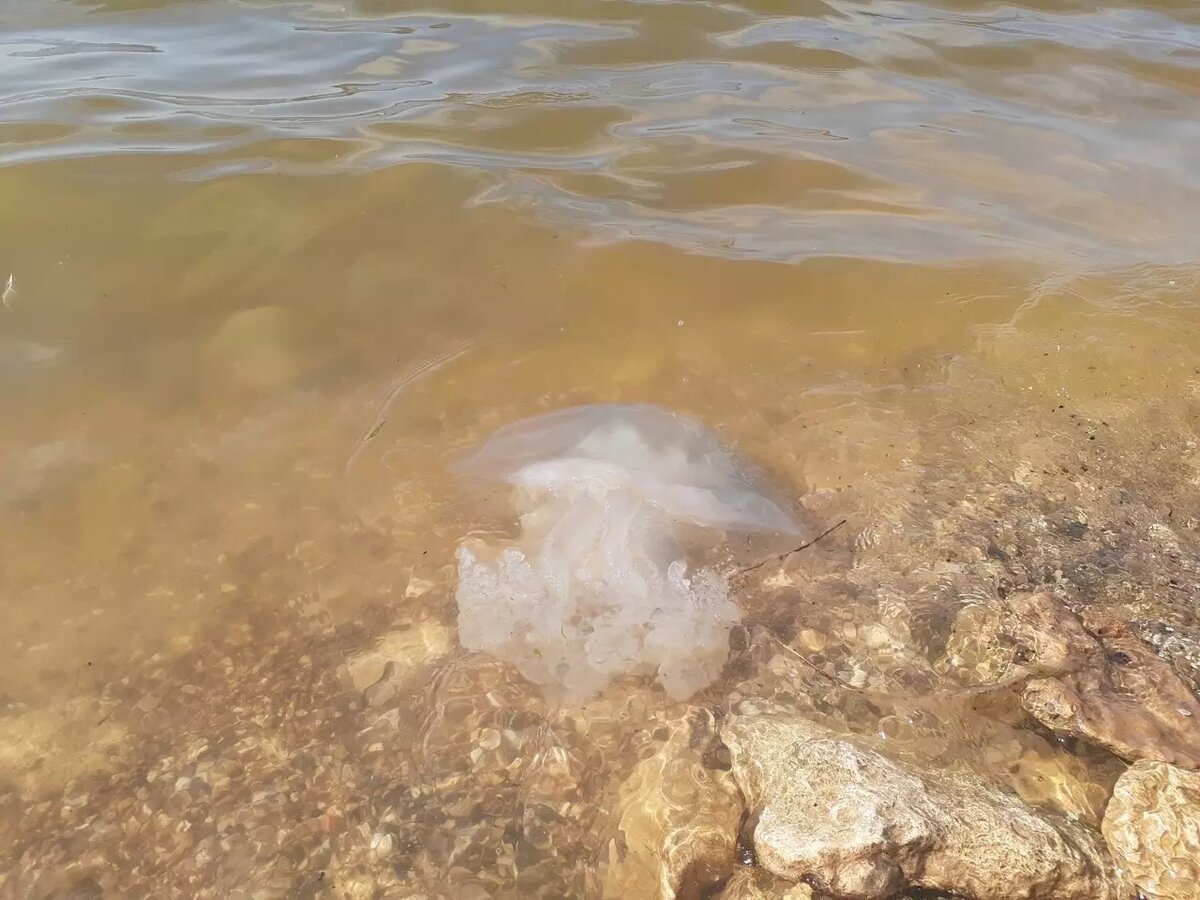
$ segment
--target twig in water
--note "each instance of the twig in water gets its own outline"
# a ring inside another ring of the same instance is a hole
[[[745,574],[755,570],[770,562],[777,560],[782,563],[790,556],[796,553],[807,549],[831,534],[846,523],[847,519],[842,519],[815,537],[796,547],[781,554],[769,556],[757,562],[739,570],[739,574]]]
[[[389,386],[384,401],[367,433],[361,439],[345,465],[344,472],[349,476],[359,456],[370,441],[380,433],[387,422],[388,413],[405,388],[461,357],[474,348],[475,343],[468,340],[437,356],[423,361],[406,369]]]
[[[343,475],[347,482],[346,489],[350,505],[364,523],[372,524],[357,503],[352,477],[357,462],[362,453],[382,431],[389,420],[389,414],[393,406],[409,386],[458,359],[476,347],[475,341],[466,340],[446,352],[405,369],[391,384],[371,426],[358,443],[345,465]],[[382,456],[385,460],[390,451]]]

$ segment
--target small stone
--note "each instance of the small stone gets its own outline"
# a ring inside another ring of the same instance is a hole
[[[817,652],[821,650],[826,646],[827,640],[825,636],[821,633],[812,629],[805,629],[800,632],[799,638],[802,644],[806,649],[813,652]]]
[[[398,695],[398,686],[387,677],[391,674],[392,668],[388,666],[385,671],[382,679],[366,688],[363,692],[364,700],[369,707],[382,707],[392,702]]]
[[[364,874],[338,878],[336,882],[337,890],[335,896],[342,900],[373,900],[377,893],[377,885],[375,880],[372,876]]]
[[[405,590],[405,598],[408,599],[418,598],[429,592],[435,585],[433,581],[415,576],[410,578]]]
[[[393,850],[393,836],[389,833],[375,833],[372,838],[370,848],[374,857],[378,862],[390,856]]]
[[[614,858],[605,873],[602,896],[606,899],[642,898],[660,900],[705,895],[730,876],[734,863],[738,823],[742,814],[742,802],[729,772],[704,767],[704,745],[716,740],[715,724],[709,711],[693,709],[687,718],[672,723],[670,737],[655,755],[640,762],[621,788],[619,827],[625,850]]]

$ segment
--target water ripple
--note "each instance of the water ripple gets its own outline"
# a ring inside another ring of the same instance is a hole
[[[590,2],[568,13],[531,0],[483,15],[451,2],[444,13],[399,13],[368,3],[150,5],[102,4],[89,15],[74,4],[40,0],[6,23],[0,54],[0,166],[131,153],[210,157],[182,163],[178,178],[218,177],[232,171],[284,171],[314,175],[431,161],[468,171],[485,182],[474,202],[503,203],[601,240],[632,238],[666,242],[691,252],[793,261],[815,253],[937,259],[1003,253],[1131,262],[1191,259],[1197,250],[1189,213],[1200,201],[1200,182],[1192,162],[1200,139],[1200,24],[1191,6],[1167,3],[1097,9],[1076,3],[1003,5],[829,0],[783,10],[767,3]]]

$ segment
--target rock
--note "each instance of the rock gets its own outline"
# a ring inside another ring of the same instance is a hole
[[[749,644],[732,659],[730,669],[743,676],[729,696],[739,712],[775,715],[809,720],[837,732],[878,736],[880,748],[890,759],[911,761],[924,769],[934,765],[966,769],[1016,793],[1027,804],[1054,811],[1097,829],[1114,783],[1125,767],[1117,760],[1080,759],[1050,737],[1028,730],[1028,715],[1020,706],[1018,692],[1007,687],[989,691],[931,690],[927,695],[906,697],[853,689],[817,670],[810,661],[759,629],[751,629]]]
[[[1172,664],[1178,674],[1187,682],[1194,692],[1200,694],[1200,628],[1186,627],[1151,621],[1134,621],[1132,626],[1136,633],[1162,656]]]
[[[1138,761],[1118,781],[1102,825],[1103,834],[1122,874],[1144,895],[1152,900],[1200,900],[1200,773],[1187,772],[1163,762]]]
[[[1139,705],[1135,697],[1115,696],[1102,673],[1088,672],[1061,679],[1036,679],[1029,682],[1022,694],[1022,703],[1032,716],[1059,734],[1077,736],[1105,748],[1121,758],[1132,761],[1147,759],[1172,762],[1189,769],[1200,767],[1200,724],[1195,717],[1200,714],[1200,707],[1194,699],[1181,701],[1177,706],[1166,708],[1163,715]]]
[[[1082,738],[1126,760],[1155,759],[1190,768],[1200,768],[1200,704],[1175,669],[1143,643],[1125,623],[1095,611],[1083,622],[1047,592],[1014,595],[995,608],[972,607],[961,613],[948,646],[947,662],[964,680],[981,684],[1022,683],[1021,705],[1034,718],[1058,734]]]
[[[1057,733],[1081,737],[1126,760],[1155,759],[1190,769],[1200,768],[1200,704],[1174,668],[1138,639],[1124,623],[1098,620],[1092,623],[1101,662],[1068,674],[1031,680],[1022,691],[1022,705],[1034,717]]]
[[[760,868],[744,866],[738,868],[726,884],[718,896],[719,900],[812,900],[813,896],[812,888],[806,884],[793,884],[781,880]]]
[[[369,649],[355,655],[347,661],[347,672],[354,689],[364,692],[369,705],[380,706],[395,698],[412,675],[432,662],[448,654],[453,646],[450,629],[432,619],[384,635]]]
[[[720,746],[711,712],[694,708],[687,717],[671,723],[669,737],[656,754],[640,762],[619,790],[619,837],[610,853],[610,863],[604,879],[603,898],[653,898],[685,900],[705,896],[729,876],[734,867],[737,835],[743,808],[740,795],[729,771],[720,768],[719,753],[710,752]]]
[[[1051,595],[1045,592],[1016,593],[998,603],[967,606],[959,615],[947,645],[946,661],[958,678],[976,684],[992,684],[1015,681],[1028,676],[1058,676],[1091,667],[1103,667],[1103,649],[1076,618]]]
[[[1012,634],[1026,650],[1026,665],[1032,673],[1054,675],[1100,665],[1104,658],[1104,649],[1076,617],[1048,592],[1037,592],[1029,594],[1014,594],[1003,603],[1009,616],[1008,625]]]
[[[876,900],[910,887],[934,889],[977,900],[1115,900],[1120,896],[1117,880],[1098,834],[1062,818],[1042,812],[976,778],[923,770],[911,762],[892,762],[859,740],[852,741],[805,720],[733,715],[722,734],[731,752],[734,776],[757,819],[752,843],[760,866],[791,882],[807,881],[834,895]]]

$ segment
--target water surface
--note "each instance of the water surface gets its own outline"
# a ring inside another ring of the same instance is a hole
[[[464,536],[512,529],[505,498],[465,492],[445,467],[449,456],[524,416],[580,403],[652,402],[694,414],[767,472],[814,523],[848,522],[743,605],[747,619],[810,654],[845,683],[918,698],[961,682],[947,658],[955,615],[1013,585],[1049,584],[1132,614],[1151,595],[1185,613],[1196,608],[1200,294],[1200,12],[1192,2],[689,2],[454,0],[417,8],[386,2],[29,2],[0,5],[0,493],[0,587],[7,652],[0,656],[0,891],[5,896],[267,896],[506,897],[597,895],[604,880],[610,801],[658,723],[680,711],[648,682],[617,685],[584,714],[551,706],[510,671],[457,649],[453,549]],[[984,754],[983,768],[1008,773],[1018,755],[1055,762],[1054,752],[964,733],[923,748],[951,763]],[[1105,760],[1070,761],[1088,798],[1112,779]],[[353,662],[384,639],[404,674]],[[1089,815],[1075,793],[1044,790],[1039,802]],[[896,652],[859,637],[888,628]],[[702,702],[722,705],[735,675]],[[1176,550],[1153,544],[1170,528]]]

